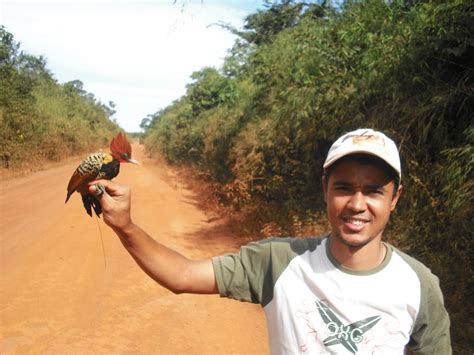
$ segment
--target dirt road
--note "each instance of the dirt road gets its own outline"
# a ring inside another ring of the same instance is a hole
[[[75,161],[24,177],[1,181],[0,200],[0,353],[79,353],[83,354],[114,353],[164,354],[171,353],[244,354],[268,352],[266,331],[263,313],[259,306],[223,299],[217,296],[175,295],[156,284],[142,272],[127,253],[111,230],[101,220],[99,223],[105,247],[105,262],[97,221],[86,215],[77,193],[65,206],[66,185],[78,162]],[[198,207],[199,197],[178,182],[172,170],[163,165],[157,165],[145,157],[142,146],[134,145],[134,157],[142,162],[139,166],[123,165],[116,181],[132,186],[133,219],[158,240],[192,258],[202,258],[238,249],[236,241],[219,219],[209,215]]]

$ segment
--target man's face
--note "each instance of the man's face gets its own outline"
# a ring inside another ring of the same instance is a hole
[[[381,237],[391,212],[395,207],[401,192],[401,185],[395,195],[393,190],[395,187],[393,182],[382,168],[376,165],[368,164],[362,164],[355,160],[350,159],[342,162],[335,167],[328,180],[324,185],[324,195],[327,206],[328,219],[332,230],[332,236],[343,244],[352,247],[361,247],[373,240]]]

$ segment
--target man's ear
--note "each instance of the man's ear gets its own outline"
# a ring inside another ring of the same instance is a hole
[[[324,175],[322,177],[322,183],[323,193],[324,201],[327,202],[327,177],[328,176]]]
[[[393,196],[391,203],[391,211],[393,211],[394,210],[397,203],[403,190],[403,185],[400,184],[398,187],[397,191]]]

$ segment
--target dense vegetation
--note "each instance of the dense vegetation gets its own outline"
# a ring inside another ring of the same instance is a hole
[[[15,42],[13,35],[1,25],[0,30],[0,164],[1,168],[34,168],[46,161],[55,161],[70,155],[92,150],[107,144],[110,138],[119,127],[109,119],[113,113],[113,102],[107,106],[97,101],[94,96],[83,89],[83,84],[78,80],[60,84],[46,66],[46,58],[33,56],[20,50],[20,44]]]
[[[150,151],[159,151],[171,162],[192,165],[204,172],[218,185],[220,199],[249,217],[259,216],[264,232],[300,234],[309,216],[312,221],[324,211],[321,189],[322,163],[331,142],[343,132],[360,127],[370,127],[383,130],[399,144],[404,172],[402,179],[405,190],[386,236],[389,241],[427,264],[440,278],[453,325],[452,330],[456,353],[467,352],[472,344],[473,320],[470,299],[472,295],[472,241],[474,140],[473,112],[474,4],[470,1],[401,1],[385,2],[376,0],[348,2],[337,8],[328,5],[287,0],[267,5],[265,9],[247,17],[243,32],[230,28],[239,37],[221,69],[205,68],[193,75],[186,94],[165,109],[150,116],[141,123],[146,130],[145,143]]]

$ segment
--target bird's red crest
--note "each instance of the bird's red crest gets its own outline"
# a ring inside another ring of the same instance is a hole
[[[127,158],[131,158],[132,154],[131,144],[130,144],[125,135],[123,132],[121,132],[114,138],[113,138],[110,145],[110,149],[113,156],[118,160],[122,162],[126,161],[127,160],[124,158],[124,154]]]

